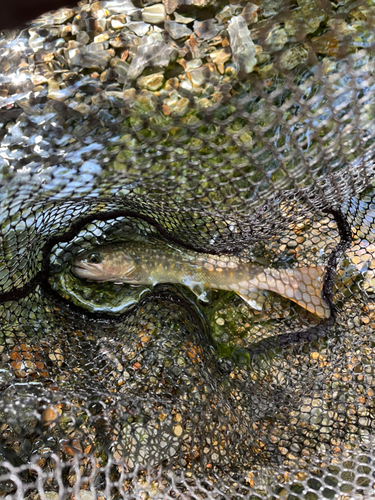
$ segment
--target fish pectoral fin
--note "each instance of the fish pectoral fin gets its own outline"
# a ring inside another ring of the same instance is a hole
[[[133,266],[129,268],[126,274],[124,279],[126,280],[130,279],[134,279],[136,276],[136,272],[139,271],[139,266],[135,265],[133,265]]]
[[[210,300],[209,295],[207,290],[206,290],[203,292],[199,295],[198,294],[198,299],[203,302],[208,303],[209,303]]]
[[[200,283],[195,283],[193,285],[190,281],[189,286],[189,287],[192,291],[197,297],[200,300],[204,302],[209,302],[208,290]]]
[[[246,295],[242,293],[236,292],[242,299],[246,301],[249,306],[253,309],[260,311],[264,308],[263,307],[265,300],[265,296],[263,292],[259,290],[260,291],[256,291],[248,292]]]

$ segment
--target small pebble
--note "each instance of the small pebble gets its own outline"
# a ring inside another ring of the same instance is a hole
[[[181,425],[178,425],[173,428],[173,432],[176,437],[180,437],[182,435],[183,429]]]
[[[144,8],[142,14],[142,20],[145,22],[153,24],[157,24],[161,23],[165,21],[166,15],[165,8],[163,4],[156,4]]]
[[[156,73],[154,74],[142,77],[137,80],[137,85],[141,88],[152,91],[154,91],[158,90],[163,86],[164,82],[164,77],[163,73]]]

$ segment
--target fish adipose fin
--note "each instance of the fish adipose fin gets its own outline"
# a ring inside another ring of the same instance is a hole
[[[269,269],[265,270],[266,280],[261,284],[260,288],[272,291],[295,302],[309,311],[324,319],[330,317],[330,309],[328,305],[322,297],[322,286],[324,270],[323,266],[316,267],[291,269]]]
[[[264,302],[266,297],[262,291],[254,291],[247,294],[236,292],[242,299],[246,301],[249,306],[253,309],[260,311],[263,309]]]

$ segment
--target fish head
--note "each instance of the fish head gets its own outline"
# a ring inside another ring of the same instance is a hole
[[[95,281],[107,282],[108,281],[119,282],[138,283],[137,277],[132,276],[137,266],[135,260],[122,249],[101,247],[91,250],[80,252],[74,260],[72,268],[73,272],[77,277]]]

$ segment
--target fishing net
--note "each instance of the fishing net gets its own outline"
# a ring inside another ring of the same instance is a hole
[[[1,172],[0,257],[0,496],[10,499],[269,499],[372,498],[374,478],[373,449],[375,370],[375,328],[374,41],[375,6],[372,1],[332,0],[263,1],[175,0],[109,0],[98,2],[84,0],[75,8],[46,13],[23,30],[3,31],[0,41],[0,166]],[[212,289],[198,299],[193,287],[169,283],[137,286],[79,279],[72,271],[72,262],[83,249],[133,242],[164,244],[182,256],[186,251],[246,260],[284,272],[298,268],[323,266],[322,293],[330,314],[326,319],[275,292],[261,292],[262,308],[255,310],[234,292]]]

